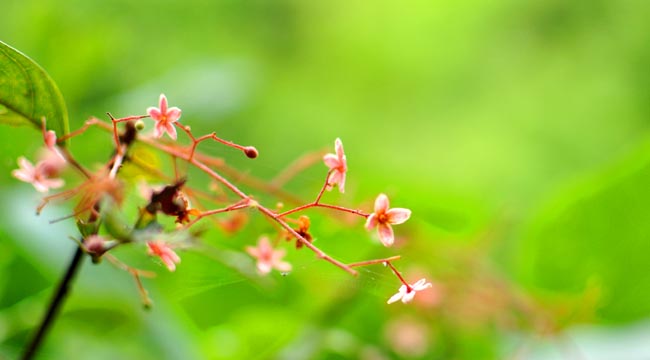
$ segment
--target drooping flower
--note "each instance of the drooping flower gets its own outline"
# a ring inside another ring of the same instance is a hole
[[[282,272],[289,272],[292,268],[290,263],[281,260],[285,255],[285,249],[274,250],[268,238],[264,236],[258,241],[257,247],[247,246],[246,250],[251,256],[257,259],[257,268],[260,274],[267,274],[274,268]]]
[[[384,194],[380,194],[375,201],[374,212],[368,216],[365,226],[367,230],[371,230],[377,226],[380,240],[387,248],[394,243],[394,234],[391,225],[401,224],[408,220],[411,214],[411,210],[403,208],[389,208],[389,202],[388,197]]]
[[[299,227],[293,230],[298,234],[305,240],[310,243],[312,243],[314,239],[309,231],[310,225],[310,221],[309,217],[303,215],[298,218],[297,222]],[[290,241],[295,239],[296,243],[296,249],[300,250],[304,244],[300,239],[296,237],[291,233],[287,231],[285,234],[286,241]]]
[[[390,304],[400,300],[404,303],[407,303],[413,300],[416,292],[424,290],[433,286],[431,283],[427,283],[425,278],[423,278],[419,280],[414,284],[410,285],[403,284],[400,288],[399,291],[388,300],[387,303]]]
[[[168,103],[165,95],[161,93],[159,101],[159,108],[153,107],[149,107],[147,110],[148,115],[156,122],[154,129],[154,137],[160,138],[166,132],[173,140],[177,140],[177,132],[173,123],[177,122],[181,116],[181,110],[177,107],[168,108]]]
[[[47,160],[40,161],[35,166],[28,160],[24,157],[21,157],[17,160],[20,168],[12,171],[13,176],[22,181],[32,184],[38,192],[47,192],[51,188],[58,188],[64,186],[64,180],[52,177],[57,173],[53,169],[53,165]]]
[[[176,264],[181,262],[180,258],[172,249],[168,244],[162,241],[159,240],[155,241],[147,241],[148,253],[149,256],[155,256],[159,257],[161,261],[165,264],[169,271],[173,272],[176,268]]]
[[[327,187],[330,191],[334,185],[338,186],[340,192],[344,194],[347,168],[347,162],[343,147],[341,140],[338,137],[335,141],[335,150],[336,154],[326,154],[323,158],[324,164],[330,168],[330,174],[327,180]]]

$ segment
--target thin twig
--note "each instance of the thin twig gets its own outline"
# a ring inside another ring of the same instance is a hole
[[[68,267],[66,272],[59,285],[56,292],[49,305],[47,311],[30,343],[26,347],[21,359],[26,360],[32,359],[41,345],[45,335],[51,326],[53,320],[56,316],[64,300],[68,294],[72,280],[73,280],[81,265],[84,253],[81,247],[77,247],[74,255]]]

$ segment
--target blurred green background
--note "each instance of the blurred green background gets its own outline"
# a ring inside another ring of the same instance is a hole
[[[543,359],[560,358],[621,359],[650,357],[650,221],[650,22],[650,5],[645,1],[563,0],[529,1],[309,1],[305,0],[207,1],[101,1],[3,0],[0,18],[0,39],[30,56],[47,70],[64,93],[74,130],[90,116],[142,114],[163,92],[197,133],[215,131],[224,138],[258,147],[261,156],[253,162],[217,144],[207,144],[202,150],[227,159],[247,173],[267,180],[304,153],[332,148],[335,137],[343,139],[350,167],[346,194],[328,193],[325,201],[370,210],[377,193],[388,193],[393,205],[412,208],[413,219],[395,229],[401,241],[389,250],[362,229],[362,221],[337,221],[321,211],[310,212],[317,246],[346,262],[400,254],[404,257],[396,264],[412,282],[425,275],[437,285],[411,304],[384,304],[400,285],[383,266],[367,267],[357,279],[286,244],[295,271],[263,280],[245,275],[255,264],[239,251],[273,229],[254,215],[248,229],[233,236],[210,230],[204,240],[210,247],[184,250],[178,270],[171,274],[146,257],[142,248],[120,252],[135,265],[157,271],[158,277],[144,281],[155,303],[152,311],[143,310],[129,274],[107,265],[84,264],[72,294],[39,355],[43,359],[395,359]],[[47,221],[70,212],[65,205],[50,207],[40,218],[33,215],[38,199],[31,187],[10,177],[19,155],[33,156],[41,140],[32,129],[3,127],[0,136],[2,219],[0,223],[0,356],[16,357],[38,319],[74,248],[72,221],[49,225]],[[97,130],[74,142],[71,149],[88,166],[106,159],[111,141]],[[309,200],[318,191],[327,168],[318,163],[288,184],[286,189]],[[234,260],[242,272],[226,264]]]

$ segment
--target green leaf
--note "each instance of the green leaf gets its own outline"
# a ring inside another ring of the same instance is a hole
[[[0,124],[21,125],[31,124],[40,129],[42,118],[46,118],[48,128],[54,130],[59,136],[69,133],[67,109],[61,93],[54,82],[42,68],[32,60],[17,50],[0,41]]]
[[[567,296],[578,300],[575,310],[583,309],[595,300],[595,315],[603,321],[614,323],[636,321],[650,316],[650,280],[649,263],[650,256],[650,147],[646,146],[612,169],[596,176],[589,181],[564,193],[539,217],[523,239],[522,250],[518,255],[520,278],[529,286],[552,294]]]

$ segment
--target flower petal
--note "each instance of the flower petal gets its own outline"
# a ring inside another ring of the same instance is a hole
[[[406,291],[407,290],[405,285],[402,285],[399,290],[398,293],[394,294],[387,302],[389,304],[393,303],[401,299],[405,295]]]
[[[29,160],[28,160],[24,157],[20,157],[18,160],[19,167],[29,173],[34,173],[35,168]]]
[[[400,292],[399,292],[395,294],[387,301],[387,304],[391,304],[395,302],[400,300],[405,295]]]
[[[147,113],[152,119],[156,121],[160,121],[162,117],[162,114],[158,108],[153,107],[149,107],[148,109],[147,107]]]
[[[386,211],[387,219],[388,223],[395,225],[404,223],[410,218],[411,214],[411,210],[404,208],[393,208]]]
[[[256,258],[260,256],[260,253],[257,247],[249,246],[248,245],[245,249],[246,252],[250,255]]]
[[[260,254],[266,254],[272,252],[273,249],[269,240],[266,236],[262,236],[258,242],[258,248],[260,252]]]
[[[327,154],[323,156],[323,160],[326,166],[327,166],[331,169],[335,169],[339,167],[341,165],[337,156],[333,154]]]
[[[389,202],[388,198],[385,194],[381,194],[380,193],[376,199],[374,209],[376,214],[382,214],[386,212],[389,208]]]
[[[16,169],[12,171],[12,175],[19,180],[25,182],[32,183],[34,180],[34,174],[30,173],[23,169]]]
[[[339,137],[335,141],[335,149],[338,159],[342,160],[344,157],[345,156],[343,147],[342,142]]]
[[[170,272],[174,272],[176,268],[176,265],[172,258],[171,258],[167,256],[162,256],[160,257],[162,261],[163,262]]]
[[[278,271],[283,272],[288,272],[292,270],[292,266],[290,263],[283,261],[278,262],[274,263],[274,266]]]
[[[425,281],[427,280],[423,278],[419,280],[419,281],[412,285],[412,288],[416,291],[421,291],[426,289],[432,287],[432,284]]]
[[[154,127],[154,129],[153,136],[157,138],[161,138],[164,133],[166,128],[164,123],[162,122],[157,122]]]
[[[340,178],[338,184],[339,189],[340,193],[344,193],[345,187],[346,174],[343,171],[340,176]]]
[[[272,253],[270,257],[273,263],[280,262],[280,261],[286,254],[286,250],[284,249],[280,249],[276,250],[270,250]]]
[[[49,187],[45,184],[39,181],[33,181],[32,184],[37,191],[44,193],[49,191]]]
[[[337,170],[333,170],[335,171],[332,171],[328,179],[328,185],[332,185],[339,184],[341,180],[341,173]]]
[[[372,230],[373,228],[377,226],[378,223],[376,214],[374,213],[373,213],[368,216],[368,217],[365,224],[365,228],[368,230]]]
[[[258,259],[257,265],[258,271],[262,274],[268,274],[272,269],[271,263],[269,261],[259,260]]]
[[[175,140],[177,139],[177,132],[175,126],[172,124],[167,122],[164,124],[164,128],[165,130],[172,139]]]
[[[160,111],[162,114],[166,114],[167,113],[168,103],[165,95],[163,94],[161,94],[159,100],[159,105]]]
[[[404,304],[408,303],[413,300],[414,297],[416,293],[416,291],[412,290],[410,292],[406,292],[402,298],[401,299]]]
[[[176,263],[180,263],[181,261],[181,260],[180,256],[177,255],[175,251],[174,251],[170,248],[168,248],[166,254],[170,259]]]
[[[380,239],[384,246],[389,247],[393,245],[394,241],[394,233],[391,226],[388,224],[381,223],[379,224],[378,225],[378,231]]]
[[[168,109],[166,113],[167,121],[170,123],[176,122],[181,116],[181,110],[177,107],[172,107]]]
[[[59,188],[63,186],[64,186],[65,183],[63,179],[55,178],[51,179],[49,179],[41,180],[41,183],[45,186],[49,188]]]

